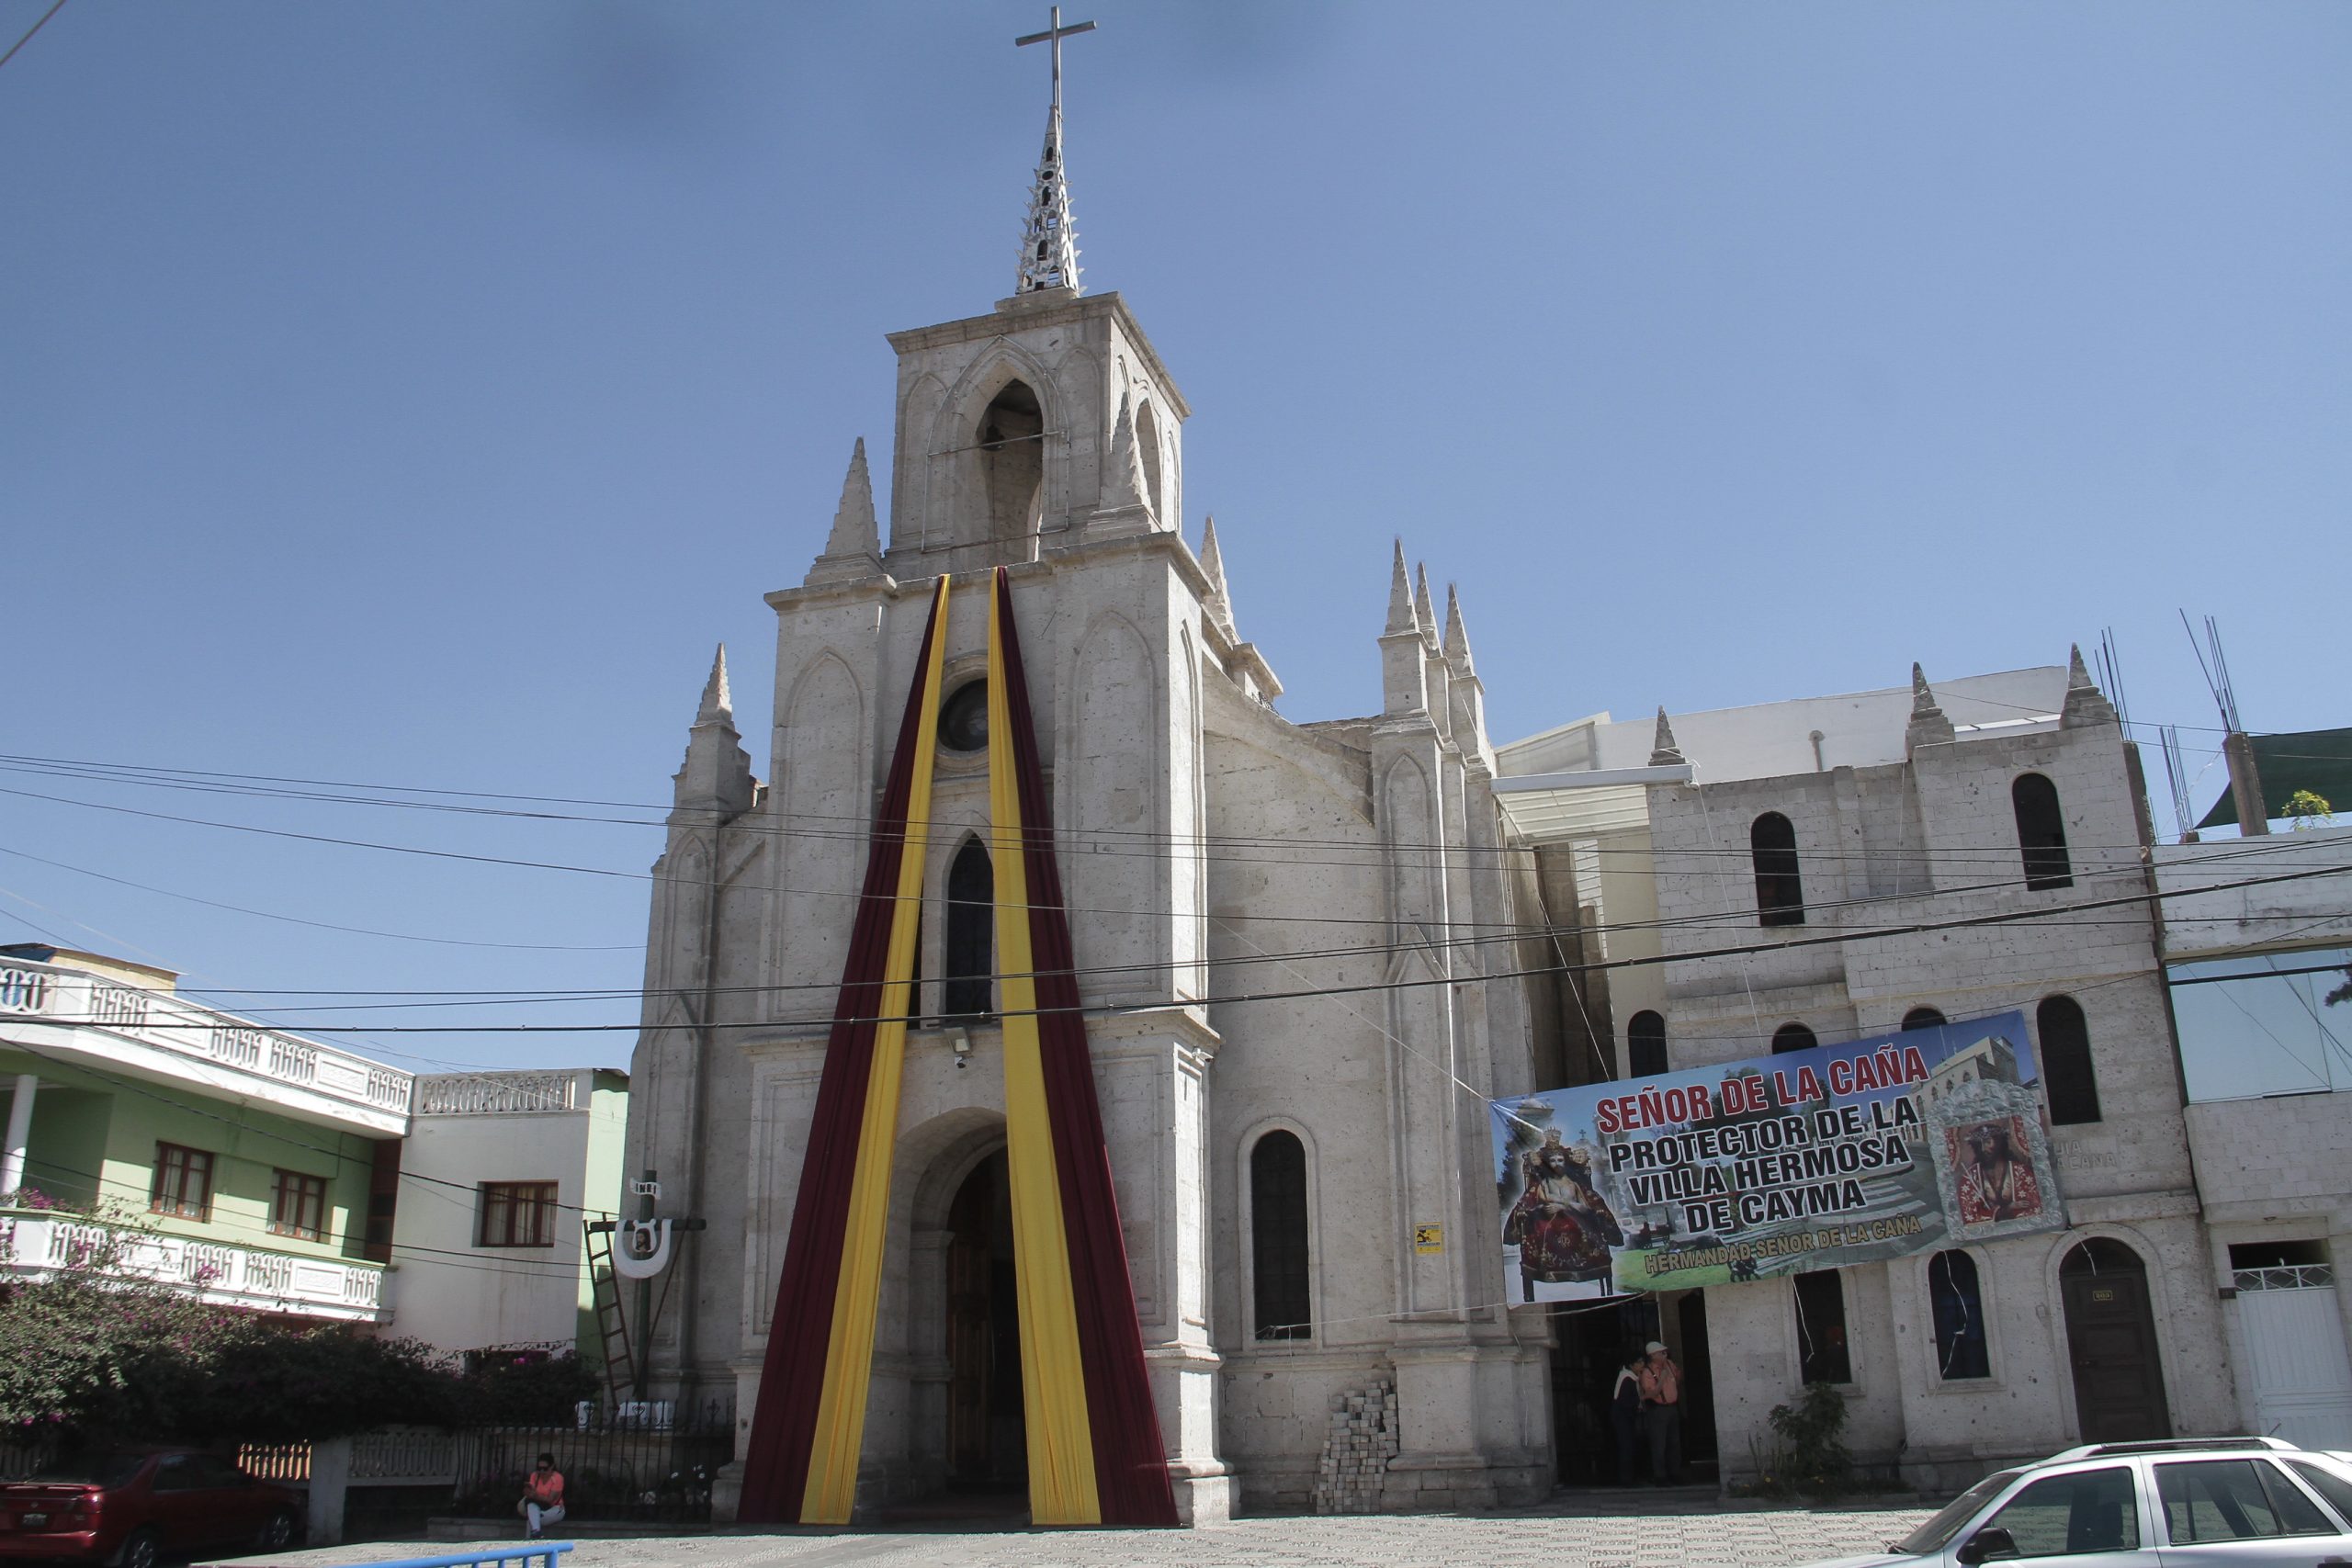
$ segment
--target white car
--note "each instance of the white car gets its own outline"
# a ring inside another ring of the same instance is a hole
[[[2279,1439],[2256,1438],[2115,1443],[2074,1449],[2040,1462],[1990,1474],[1883,1554],[1843,1558],[1813,1568],[1886,1568],[2030,1561],[2050,1568],[2218,1568],[2234,1564],[2297,1564],[2303,1568],[2352,1568],[2352,1456],[2302,1450]]]

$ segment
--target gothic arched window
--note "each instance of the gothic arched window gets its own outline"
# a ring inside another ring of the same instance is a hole
[[[946,910],[942,1014],[952,1019],[987,1016],[992,1010],[994,890],[992,863],[978,839],[967,839],[950,863],[946,882]]]
[[[1250,1153],[1254,1334],[1258,1340],[1297,1340],[1310,1337],[1309,1258],[1306,1156],[1302,1141],[1291,1131],[1276,1129],[1260,1137]]]
[[[1948,1021],[1939,1009],[1923,1006],[1910,1010],[1905,1016],[1900,1025],[1902,1032],[1913,1032],[1942,1027]]]
[[[1817,1036],[1809,1027],[1801,1021],[1789,1021],[1776,1030],[1771,1042],[1771,1054],[1787,1054],[1813,1049],[1818,1045]]]
[[[1634,1014],[1626,1023],[1628,1076],[1635,1077],[1657,1076],[1668,1071],[1666,1040],[1666,1024],[1662,1015],[1654,1010],[1645,1010]]]
[[[2012,784],[2013,809],[2023,861],[2026,885],[2029,889],[2063,888],[2073,885],[2059,797],[2053,784],[2044,775],[2030,773],[2019,775]]]
[[[1946,1382],[1990,1377],[1989,1359],[1981,1288],[1975,1260],[1965,1251],[1947,1250],[1935,1254],[1928,1262],[1928,1277],[1939,1378]]]
[[[1751,826],[1751,850],[1760,925],[1770,927],[1804,924],[1804,895],[1793,828],[1788,818],[1776,811],[1758,816]]]
[[[2102,1119],[2085,1015],[2077,1002],[2064,994],[2047,998],[2038,1007],[2036,1019],[2042,1077],[2053,1124],[2096,1123]]]

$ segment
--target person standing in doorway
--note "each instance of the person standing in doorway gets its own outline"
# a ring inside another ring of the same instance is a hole
[[[1614,1382],[1609,1414],[1615,1438],[1617,1484],[1629,1487],[1636,1483],[1637,1453],[1641,1439],[1642,1421],[1642,1373],[1647,1358],[1637,1351],[1626,1357]]]
[[[543,1452],[537,1456],[536,1467],[526,1479],[526,1489],[518,1508],[527,1521],[529,1539],[541,1539],[545,1527],[560,1523],[565,1517],[564,1496],[565,1480],[556,1469],[552,1454]]]
[[[1664,1343],[1653,1340],[1645,1346],[1645,1359],[1639,1375],[1644,1426],[1647,1436],[1653,1484],[1679,1484],[1682,1480],[1681,1438],[1683,1378]]]

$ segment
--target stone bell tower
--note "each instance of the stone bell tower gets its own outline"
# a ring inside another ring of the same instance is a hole
[[[731,1385],[739,1421],[752,1412],[877,800],[914,681],[934,580],[949,573],[940,745],[922,867],[916,982],[895,1140],[881,1302],[858,1486],[861,1507],[969,1479],[1018,1438],[970,1423],[969,1279],[989,1245],[969,1218],[1005,1145],[1005,1092],[989,913],[989,747],[984,702],[989,569],[1009,567],[1080,979],[1110,1162],[1152,1391],[1180,1509],[1189,1520],[1224,1517],[1231,1482],[1217,1450],[1218,1359],[1212,1346],[1207,1095],[1219,1038],[1208,1024],[1202,716],[1204,660],[1241,659],[1264,698],[1280,686],[1233,631],[1221,580],[1181,538],[1182,395],[1120,295],[1080,293],[1062,155],[1057,83],[1012,294],[986,313],[890,335],[898,367],[887,538],[863,440],[855,446],[826,543],[799,584],[768,593],[778,625],[768,783],[696,794],[658,876],[631,1165],[662,1171],[665,1206],[708,1218],[678,1265],[685,1284],[650,1348],[655,1394],[707,1398]]]

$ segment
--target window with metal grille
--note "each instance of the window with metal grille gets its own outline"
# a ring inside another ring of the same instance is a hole
[[[2012,783],[2013,807],[2023,860],[2026,885],[2029,889],[2059,888],[2072,886],[2071,870],[2058,795],[2050,779],[2038,773],[2023,773]]]
[[[1250,1169],[1255,1337],[1260,1340],[1302,1340],[1310,1337],[1308,1227],[1305,1151],[1301,1139],[1287,1130],[1275,1130],[1260,1138],[1251,1151]]]
[[[2037,1031],[2041,1055],[2041,1067],[2053,1124],[2095,1123],[2102,1120],[2085,1016],[2079,1005],[2065,995],[2046,998],[2037,1009]]]
[[[1646,1009],[1634,1014],[1627,1022],[1628,1076],[1637,1077],[1661,1075],[1668,1071],[1665,1021],[1660,1013]]]
[[[1797,1273],[1793,1281],[1803,1382],[1851,1382],[1852,1376],[1841,1280],[1835,1269]]]
[[[951,863],[946,881],[947,906],[943,975],[943,1017],[978,1018],[992,1012],[994,889],[992,863],[986,850],[977,839],[967,839]]]
[[[1751,826],[1751,851],[1760,925],[1768,927],[1800,925],[1805,922],[1801,874],[1793,828],[1787,817],[1774,811],[1760,815]]]
[[[215,1156],[212,1153],[159,1141],[151,1185],[151,1212],[198,1220],[209,1219]]]
[[[267,1228],[271,1234],[316,1240],[323,1239],[327,1183],[322,1178],[280,1168],[274,1172],[271,1217]]]
[[[477,1245],[481,1247],[552,1247],[557,1210],[557,1183],[550,1181],[482,1183],[480,1189],[480,1224]]]

